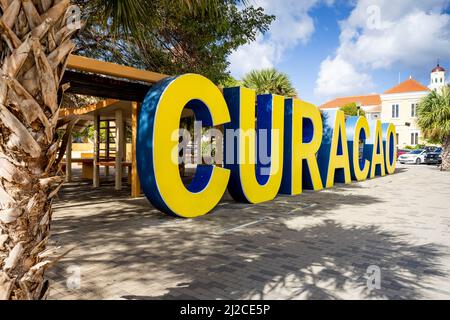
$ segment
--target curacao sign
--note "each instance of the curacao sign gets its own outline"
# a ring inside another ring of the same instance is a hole
[[[137,163],[142,188],[146,196],[155,207],[168,214],[189,218],[197,217],[208,213],[219,203],[227,188],[232,197],[237,201],[255,204],[272,200],[279,194],[298,195],[305,189],[319,190],[333,187],[334,183],[349,183],[353,180],[358,181],[394,173],[396,164],[396,129],[392,123],[383,123],[379,120],[369,122],[365,117],[347,117],[339,110],[322,112],[314,105],[297,99],[268,94],[256,96],[254,91],[243,87],[227,88],[222,92],[208,79],[199,75],[187,74],[162,80],[149,91],[141,107],[138,125],[137,150]],[[207,127],[224,125],[223,167],[207,164],[198,166],[192,182],[185,186],[180,175],[178,156],[180,119],[185,108],[192,110],[197,120]],[[262,148],[268,154],[269,158],[260,156]]]

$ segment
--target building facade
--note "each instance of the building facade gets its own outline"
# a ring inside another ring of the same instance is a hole
[[[357,96],[353,96],[347,97],[337,98],[326,103],[320,106],[319,109],[324,110],[338,110],[342,107],[349,104],[354,103],[362,109],[360,110],[364,110],[368,119],[369,120],[373,120],[380,119],[381,115],[381,99],[379,94],[373,94],[375,95]]]
[[[366,116],[369,121],[379,119],[383,122],[388,122],[392,123],[396,126],[398,147],[403,148],[407,146],[414,146],[425,143],[422,133],[417,124],[417,108],[420,100],[432,91],[440,92],[443,87],[447,85],[445,75],[445,69],[438,64],[431,72],[430,77],[430,83],[428,87],[425,86],[411,77],[407,80],[399,84],[379,95],[358,96],[350,97],[337,98],[318,107],[323,110],[337,110],[346,104],[353,103],[360,105],[362,109],[366,111]]]
[[[381,97],[382,105],[381,120],[384,122],[388,122],[392,123],[396,126],[397,136],[397,144],[399,148],[403,148],[407,146],[413,146],[424,143],[422,135],[417,123],[417,107],[421,99],[429,93],[429,89],[414,79],[411,78],[390,89],[380,96]]]

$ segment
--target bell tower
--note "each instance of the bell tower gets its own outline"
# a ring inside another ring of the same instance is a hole
[[[445,77],[445,72],[446,72],[444,68],[440,66],[439,61],[438,61],[437,65],[431,72],[430,82],[429,89],[432,90],[440,92],[442,89],[446,84]]]

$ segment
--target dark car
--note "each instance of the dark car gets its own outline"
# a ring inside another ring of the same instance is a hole
[[[442,152],[442,148],[437,148],[432,152],[428,152],[426,156],[425,157],[425,163],[428,164],[441,164],[442,162],[441,154]]]

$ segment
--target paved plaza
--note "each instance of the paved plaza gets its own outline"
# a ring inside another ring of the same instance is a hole
[[[279,196],[273,201],[257,205],[235,203],[228,195],[211,214],[192,220],[180,219],[166,216],[154,209],[145,198],[128,199],[129,191],[115,192],[111,182],[94,191],[86,181],[67,184],[61,191],[55,207],[51,246],[62,246],[61,251],[72,249],[47,275],[51,280],[51,299],[431,299],[450,299],[450,173],[441,172],[434,166],[398,166],[397,174],[350,185],[339,185],[332,189],[316,192],[307,192],[297,197]],[[381,276],[380,288],[366,285],[375,283],[369,270],[380,270]]]

